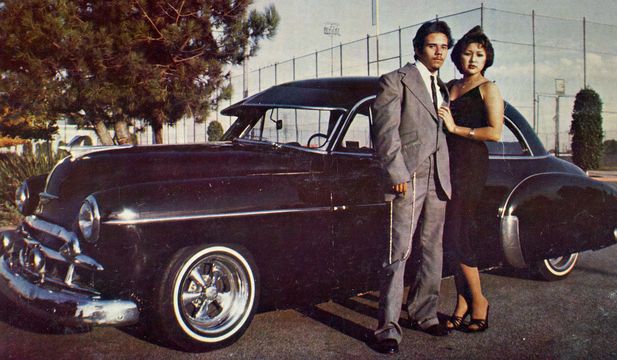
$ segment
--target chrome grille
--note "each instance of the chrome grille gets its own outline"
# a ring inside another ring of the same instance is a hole
[[[95,273],[103,270],[103,266],[90,257],[81,252],[78,238],[76,234],[59,226],[40,219],[35,216],[27,216],[18,232],[21,232],[21,241],[15,244],[14,250],[8,255],[9,263],[13,270],[18,270],[32,282],[44,286],[55,289],[65,289],[93,295],[101,295],[94,287],[94,281]]]

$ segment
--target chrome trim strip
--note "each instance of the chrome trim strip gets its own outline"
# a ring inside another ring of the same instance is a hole
[[[375,99],[377,95],[372,95],[362,99],[358,101],[346,115],[343,120],[339,120],[335,126],[332,131],[337,134],[336,138],[331,139],[334,140],[328,144],[328,150],[334,151],[334,147],[340,140],[343,135],[342,132],[342,128],[346,125],[349,120],[351,116],[354,116],[358,108],[368,101]]]
[[[40,192],[39,194],[39,198],[42,200],[54,200],[59,199],[59,196],[47,193],[48,192]]]
[[[525,137],[518,126],[508,117],[504,114],[504,119],[509,122],[518,133],[518,134],[525,144],[526,147],[529,151],[531,157],[535,156],[534,155],[533,150],[529,145]]]
[[[16,304],[24,307],[39,316],[58,321],[64,324],[75,325],[100,325],[123,326],[134,324],[139,320],[139,311],[136,303],[132,301],[116,299],[108,300],[102,300],[97,296],[88,296],[67,290],[55,291],[30,283],[18,274],[12,272],[6,259],[4,255],[0,259],[0,291]]]
[[[506,216],[501,219],[500,226],[500,236],[505,257],[509,265],[518,268],[523,268],[528,267],[523,256],[520,242],[519,231],[519,222],[517,216]]]
[[[271,210],[238,212],[211,214],[198,214],[174,216],[163,216],[148,218],[126,220],[114,219],[103,221],[104,224],[113,225],[132,225],[162,222],[180,221],[209,219],[228,218],[248,216],[273,215],[282,214],[310,212],[316,212],[333,211],[333,207],[313,207],[315,208],[292,209]]]
[[[548,155],[534,156],[517,156],[511,155],[513,156],[507,155],[489,155],[489,159],[502,160],[534,160],[545,159],[550,157],[554,155],[546,154]]]
[[[332,155],[343,155],[348,156],[365,157],[367,158],[376,157],[376,154],[374,153],[367,153],[348,151],[350,152],[340,151],[341,150],[337,151],[336,150],[331,152]]]

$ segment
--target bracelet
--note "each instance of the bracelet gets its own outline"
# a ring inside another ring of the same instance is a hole
[[[475,135],[475,130],[474,128],[470,128],[469,132],[467,136],[470,138],[473,138]]]

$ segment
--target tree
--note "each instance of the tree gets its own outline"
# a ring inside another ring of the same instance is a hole
[[[36,99],[45,98],[45,106],[50,119],[68,117],[80,124],[93,126],[103,144],[112,143],[107,128],[113,126],[119,143],[130,141],[128,126],[133,119],[144,119],[153,127],[157,144],[162,142],[162,128],[165,123],[172,124],[186,116],[201,122],[205,119],[211,106],[220,99],[228,98],[231,90],[227,81],[226,66],[241,63],[247,54],[254,55],[261,39],[273,37],[279,21],[278,14],[272,5],[263,12],[253,10],[247,15],[251,0],[113,0],[102,1],[81,0],[0,0],[0,72],[11,75],[6,79],[21,77],[30,79],[33,86],[24,92],[30,104],[34,104]]]
[[[603,137],[602,124],[602,102],[599,96],[594,90],[587,88],[580,91],[576,96],[573,111],[570,132],[572,136],[572,144],[573,162],[584,170],[595,169],[599,167],[602,154],[602,141]]]
[[[213,120],[215,121],[211,121],[207,128],[208,141],[217,141],[221,139],[224,133],[223,128],[220,122]]]

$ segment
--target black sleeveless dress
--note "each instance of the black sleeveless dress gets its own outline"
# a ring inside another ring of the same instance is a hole
[[[447,139],[449,150],[452,187],[452,197],[448,203],[444,228],[444,245],[450,247],[457,261],[473,267],[477,267],[477,250],[472,245],[472,241],[475,211],[485,185],[488,171],[488,150],[483,141],[472,140],[458,135],[448,134]],[[479,128],[488,126],[488,122],[484,103],[478,86],[449,103],[456,125],[471,128]]]

